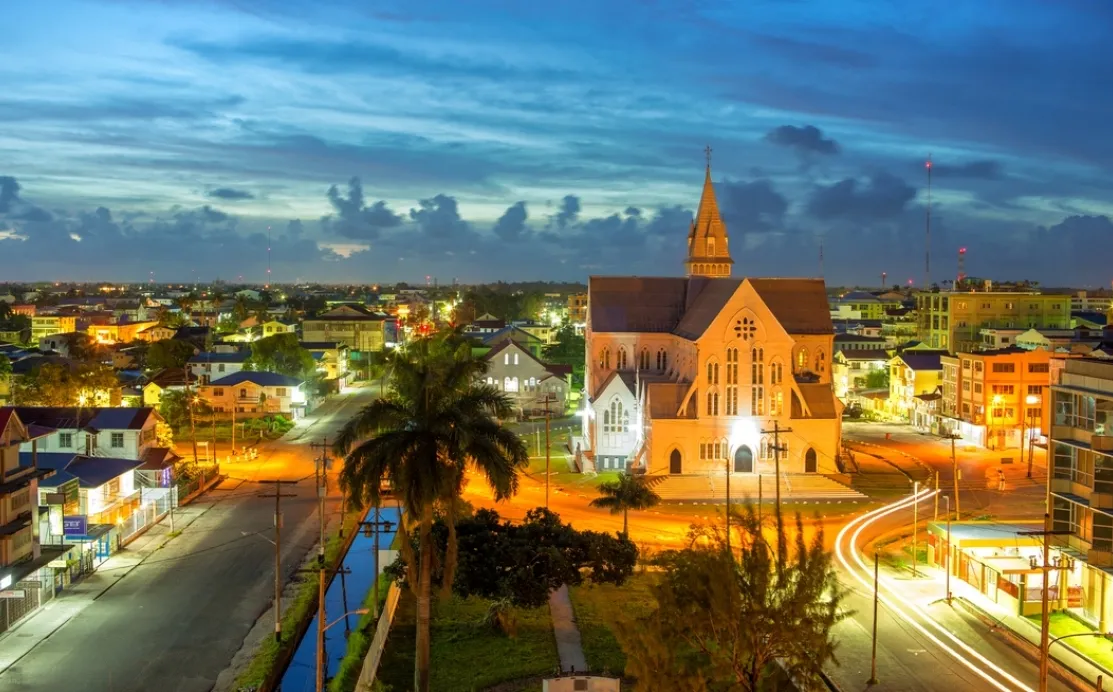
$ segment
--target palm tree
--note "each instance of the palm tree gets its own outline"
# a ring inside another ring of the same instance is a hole
[[[416,558],[409,540],[401,542],[407,582],[417,602],[417,627],[414,689],[423,692],[430,690],[430,626],[434,542],[431,535],[435,504],[445,509],[450,534],[443,566],[443,588],[451,588],[456,560],[455,509],[469,467],[485,479],[499,501],[517,492],[519,471],[528,465],[528,448],[516,434],[499,422],[512,414],[511,401],[494,387],[478,383],[486,364],[472,357],[470,348],[456,334],[449,332],[416,341],[404,352],[391,357],[391,388],[384,396],[364,408],[343,427],[333,450],[344,457],[341,485],[352,502],[381,506],[383,481],[390,479],[408,525],[417,526],[418,549]]]
[[[590,502],[590,506],[606,509],[613,515],[621,512],[623,516],[623,528],[622,535],[628,539],[628,510],[644,510],[655,506],[660,502],[660,498],[646,482],[644,476],[622,473],[616,481],[602,483],[597,487],[601,495]]]
[[[250,312],[250,305],[246,296],[237,294],[235,298],[235,304],[233,310],[233,316],[240,322],[246,320]]]

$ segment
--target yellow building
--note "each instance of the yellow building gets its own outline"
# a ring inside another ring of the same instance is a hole
[[[31,343],[37,343],[40,338],[56,334],[62,334],[75,332],[77,317],[64,315],[36,315],[32,317]]]
[[[578,293],[569,295],[567,300],[568,304],[568,320],[574,324],[585,324],[587,317],[587,310],[588,294],[586,293]]]
[[[1046,429],[1047,391],[1050,380],[1050,352],[1042,349],[1030,350],[1014,347],[989,351],[965,352],[943,357],[943,397],[940,413],[944,431],[960,435],[965,444],[971,444],[995,450],[1020,447]]]
[[[942,383],[942,371],[941,358],[946,352],[939,351],[910,349],[892,358],[890,362],[889,405],[891,414],[916,426],[926,428],[932,425],[922,403],[929,397],[936,396]]]
[[[149,322],[134,322],[117,324],[95,325],[87,327],[87,333],[94,342],[100,344],[130,343],[139,339],[139,333],[158,324],[156,321]]]
[[[393,335],[395,320],[386,314],[372,311],[361,305],[353,304],[340,304],[317,316],[305,319],[302,325],[302,339],[307,342],[326,342],[342,344],[354,352],[375,352],[383,350],[389,335]]]
[[[886,317],[887,311],[901,307],[901,301],[890,297],[881,297],[865,291],[852,291],[830,300],[831,313],[834,319],[882,320]]]
[[[981,338],[979,331],[988,328],[1009,328],[1070,329],[1071,296],[1063,294],[1045,294],[1034,291],[979,291],[958,291],[922,292],[916,294],[918,322],[918,339],[930,347],[952,352],[978,349]]]

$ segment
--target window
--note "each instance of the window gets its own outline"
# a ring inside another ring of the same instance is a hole
[[[726,393],[726,415],[739,415],[738,403],[739,365],[739,350],[736,348],[728,348],[726,352],[726,382],[727,386]]]
[[[775,392],[772,402],[772,409],[771,414],[777,416],[783,415],[783,393],[779,390]]]
[[[280,387],[276,388],[276,395],[279,397],[283,397],[287,396],[287,388],[283,387]]]
[[[225,372],[225,364],[218,364],[218,372],[222,373]]]
[[[649,370],[650,365],[650,358],[648,349],[644,348],[639,352],[639,369]]]
[[[212,391],[214,397],[222,397],[224,396],[224,392],[223,388],[214,388]]]
[[[657,353],[656,359],[657,369],[659,371],[663,371],[667,370],[668,365],[667,358],[667,353],[664,349],[660,349]]]
[[[825,362],[825,355],[822,351],[818,351],[816,355],[815,362],[815,369],[818,374],[824,372]]]
[[[611,366],[610,353],[609,348],[605,347],[601,350],[600,357],[600,367],[605,370],[609,370]]]
[[[505,352],[504,357],[504,365],[509,365],[510,359],[510,354]]]
[[[246,388],[241,388],[239,391],[239,397],[242,399],[247,398],[247,392]]]
[[[1029,363],[1028,366],[1028,373],[1049,373],[1049,363]]]
[[[797,354],[797,370],[805,370],[807,366],[808,360],[808,353],[806,348],[802,348]]]
[[[1027,395],[1033,395],[1038,396],[1042,395],[1043,387],[1039,385],[1027,385]]]
[[[627,367],[627,356],[626,351],[624,347],[619,347],[617,354],[617,369],[621,370],[625,370]]]
[[[124,445],[124,434],[121,432],[112,432],[110,435],[110,446],[113,448],[122,448]]]
[[[976,361],[978,362],[974,362],[974,372],[977,373],[982,373],[983,371],[983,363],[980,361]]]
[[[964,380],[962,384],[962,388],[964,392],[969,392],[971,388],[971,384],[969,380]]]
[[[62,448],[72,448],[73,444],[73,433],[59,433],[59,446]]]
[[[992,372],[997,373],[1015,373],[1015,363],[992,363]]]
[[[707,401],[707,409],[708,415],[715,416],[719,415],[719,396],[718,392],[708,392],[706,397]]]
[[[971,360],[969,359],[963,359],[962,362],[962,369],[965,371],[969,371],[971,368]]]
[[[709,236],[706,241],[706,253],[708,257],[714,257],[716,248],[715,238]]]
[[[1015,386],[1010,384],[1006,385],[992,385],[992,391],[994,394],[1011,395],[1015,394]]]
[[[978,382],[974,383],[974,393],[980,394],[983,390],[982,384]]]
[[[629,429],[629,415],[618,398],[613,398],[609,407],[604,412],[604,433],[626,433]]]
[[[503,389],[507,392],[515,393],[519,391],[519,383],[517,377],[504,377]]]

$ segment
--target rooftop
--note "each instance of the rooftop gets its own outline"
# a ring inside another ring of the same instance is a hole
[[[303,380],[276,373],[259,371],[240,371],[211,382],[209,386],[234,386],[242,383],[249,382],[265,387],[289,387],[296,388],[302,384]]]

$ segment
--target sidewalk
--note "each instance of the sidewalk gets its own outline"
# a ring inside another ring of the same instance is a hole
[[[110,557],[93,572],[78,582],[68,585],[53,599],[0,636],[0,672],[6,670],[90,605],[170,540],[170,519],[168,515],[159,523],[154,525],[120,551]],[[174,509],[174,522],[176,531],[181,532],[209,509],[195,504]]]
[[[586,672],[588,668],[582,646],[581,635],[575,621],[574,611],[570,599],[567,584],[551,592],[549,602],[555,637],[562,673]]]

